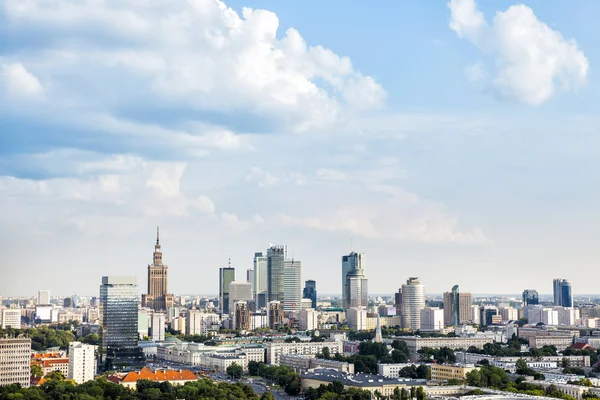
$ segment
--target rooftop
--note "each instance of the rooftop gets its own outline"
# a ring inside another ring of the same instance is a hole
[[[387,378],[380,375],[364,374],[360,373],[356,374],[351,374],[343,373],[333,369],[315,369],[302,374],[302,378],[312,379],[327,382],[339,381],[340,382],[347,386],[360,387],[366,387],[390,385],[422,386],[426,384],[426,380],[419,380],[400,378]]]

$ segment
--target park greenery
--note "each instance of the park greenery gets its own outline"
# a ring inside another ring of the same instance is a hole
[[[55,329],[52,327],[43,326],[38,328],[16,329],[7,328],[9,329],[0,330],[0,336],[16,337],[22,335],[31,338],[32,344],[32,350],[37,351],[43,351],[49,348],[59,347],[64,350],[68,348],[70,342],[75,341],[75,335],[71,330]]]
[[[351,388],[345,389],[343,383],[336,380],[329,384],[322,384],[317,388],[309,388],[304,394],[305,400],[369,400],[373,398],[379,399],[388,398],[391,400],[426,400],[426,395],[423,387],[411,387],[409,391],[405,388],[396,387],[393,394],[388,397],[383,397],[379,391],[373,392],[374,396],[368,391],[355,388]]]
[[[238,363],[232,363],[231,365],[226,368],[226,372],[231,378],[236,379],[240,379],[243,373],[243,368],[242,366],[237,364]]]
[[[298,374],[292,369],[286,366],[281,366],[267,365],[262,362],[250,361],[248,364],[248,372],[250,376],[259,376],[264,378],[268,381],[276,384],[282,387],[286,393],[293,396],[301,392],[301,379],[299,374]]]

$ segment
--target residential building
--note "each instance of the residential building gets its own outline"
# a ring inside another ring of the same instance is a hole
[[[148,275],[147,279],[148,287],[148,293],[142,295],[142,306],[157,311],[165,311],[174,305],[174,296],[168,292],[168,267],[163,261],[160,242],[159,239],[159,229],[157,226],[157,236],[154,253],[153,254],[153,263],[148,265]]]
[[[79,342],[72,342],[69,344],[68,359],[68,372],[67,377],[74,380],[77,385],[94,379],[96,372],[96,363],[95,350],[96,346]]]
[[[187,335],[207,335],[210,330],[211,330],[213,325],[217,325],[217,331],[220,323],[220,319],[218,315],[214,313],[207,313],[197,309],[189,309],[186,313],[185,327],[185,331]]]
[[[349,328],[358,331],[367,329],[367,312],[366,308],[362,307],[351,307],[347,309],[346,316],[347,320],[347,324]]]
[[[316,311],[317,307],[317,297],[316,282],[313,280],[308,280],[306,281],[305,282],[305,286],[303,292],[303,298],[306,299],[310,299],[311,301],[311,308],[315,309]]]
[[[270,329],[277,329],[283,325],[284,311],[282,306],[279,301],[269,301],[267,311],[268,317],[268,321],[269,321],[268,325]]]
[[[444,317],[445,311],[438,308],[433,308],[427,307],[420,310],[420,331],[439,331],[444,329]]]
[[[254,279],[253,294],[255,299],[257,310],[266,307],[267,301],[267,258],[262,252],[258,252],[254,254],[254,259],[253,263]]]
[[[281,355],[287,354],[304,355],[316,355],[322,353],[323,348],[328,348],[331,355],[343,352],[343,341],[328,341],[324,342],[300,342],[296,343],[274,342],[268,342],[267,347],[266,364],[279,365]]]
[[[38,291],[37,302],[36,304],[41,305],[49,305],[50,303],[50,291],[44,290],[40,291]]]
[[[577,308],[559,307],[561,308],[557,308],[558,318],[558,326],[573,326],[577,324],[578,320],[580,320],[580,310]]]
[[[145,341],[149,334],[151,324],[151,320],[152,310],[148,308],[141,308],[137,310],[138,314],[138,338]]]
[[[17,383],[26,388],[30,386],[30,365],[31,343],[31,339],[19,337],[20,338],[0,338],[0,386],[4,386]]]
[[[0,310],[0,328],[3,329],[11,328],[16,329],[21,329],[21,314],[22,312],[20,308],[13,309],[11,308],[4,308]]]
[[[228,308],[230,316],[233,316],[235,311],[234,304],[239,301],[253,301],[252,286],[249,282],[234,281],[229,284],[228,294],[229,298],[229,304]]]
[[[503,322],[504,321],[515,321],[519,319],[518,313],[518,309],[517,309],[513,307],[502,307],[498,310]]]
[[[283,287],[284,292],[283,297],[283,307],[285,312],[288,313],[292,312],[297,313],[300,308],[300,303],[302,298],[301,273],[301,262],[298,260],[293,259],[289,260],[284,260]]]
[[[389,378],[401,378],[400,373],[402,369],[408,367],[413,366],[417,367],[418,365],[411,363],[377,363],[377,374]]]
[[[422,285],[417,277],[412,277],[408,279],[406,284],[402,285],[401,291],[402,295],[402,312],[401,312],[404,328],[408,328],[415,331],[420,329],[420,312],[425,306],[424,286]]]
[[[165,338],[165,332],[166,318],[164,313],[158,313],[156,312],[152,314],[151,321],[150,338],[154,341],[163,341]]]
[[[229,267],[219,269],[219,310],[222,315],[230,315],[230,296],[229,292],[230,288],[230,284],[235,281],[235,268],[232,268],[229,264]]]
[[[572,287],[570,282],[566,279],[558,278],[553,280],[553,285],[554,305],[564,307],[573,307]]]
[[[345,278],[345,282],[343,296],[343,307],[344,311],[352,307],[368,307],[368,280],[365,275],[366,258],[364,254],[360,254],[352,252],[348,255],[342,257],[342,274]]]
[[[481,369],[474,365],[456,364],[452,365],[446,364],[438,364],[434,363],[430,365],[431,380],[435,382],[446,382],[451,379],[459,380],[463,380],[466,378],[466,374],[472,371]]]
[[[536,349],[541,348],[544,346],[555,346],[558,351],[563,351],[572,345],[574,340],[572,336],[568,336],[533,336],[528,338],[529,346]]]
[[[267,302],[275,301],[284,302],[284,270],[285,250],[285,246],[279,245],[277,246],[271,246],[267,251]]]
[[[318,329],[318,312],[312,308],[306,309],[301,309],[299,313],[299,330],[307,330],[312,331]]]
[[[104,276],[100,288],[100,320],[102,332],[102,353],[105,360],[121,359],[123,361],[134,358],[138,353],[138,318],[139,292],[136,277],[126,276]]]
[[[354,374],[354,364],[345,362],[317,358],[313,355],[301,355],[289,354],[280,356],[280,365],[289,367],[293,369],[297,372],[305,372],[310,369],[321,368],[326,368],[345,373]]]
[[[251,320],[250,316],[251,314],[250,310],[246,301],[240,300],[241,301],[236,301],[233,307],[234,313],[233,324],[234,322],[234,329],[245,330],[251,330]]]
[[[399,340],[405,341],[410,352],[411,359],[418,359],[418,350],[427,347],[437,349],[444,347],[447,347],[453,350],[462,349],[467,349],[472,346],[476,347],[480,349],[487,343],[492,343],[494,339],[487,337],[434,337],[434,338],[410,336],[405,336],[403,337],[398,337]]]

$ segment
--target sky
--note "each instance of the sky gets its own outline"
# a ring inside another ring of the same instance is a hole
[[[341,293],[341,256],[351,251],[366,253],[370,293],[393,293],[410,277],[419,276],[428,293],[440,293],[459,283],[462,291],[477,293],[518,293],[527,288],[550,294],[554,277],[571,279],[574,293],[598,294],[598,240],[600,229],[599,89],[594,71],[600,50],[594,43],[600,33],[595,17],[600,11],[600,2],[450,0],[445,2],[254,1],[250,0],[150,2],[135,0],[5,0],[0,3],[0,283],[0,296],[34,295],[38,290],[50,290],[53,295],[96,295],[103,275],[136,275],[143,293],[159,224],[164,261],[169,267],[169,291],[178,294],[217,294],[219,268],[231,263],[243,281],[255,254],[273,244],[287,245],[289,256],[302,261],[302,280],[315,279],[319,293]]]

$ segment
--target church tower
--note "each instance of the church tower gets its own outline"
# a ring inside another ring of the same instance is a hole
[[[159,229],[157,226],[157,236],[154,253],[153,254],[153,263],[148,265],[148,294],[142,294],[142,306],[158,311],[165,311],[174,305],[174,296],[168,293],[168,266],[163,263],[159,234]]]

